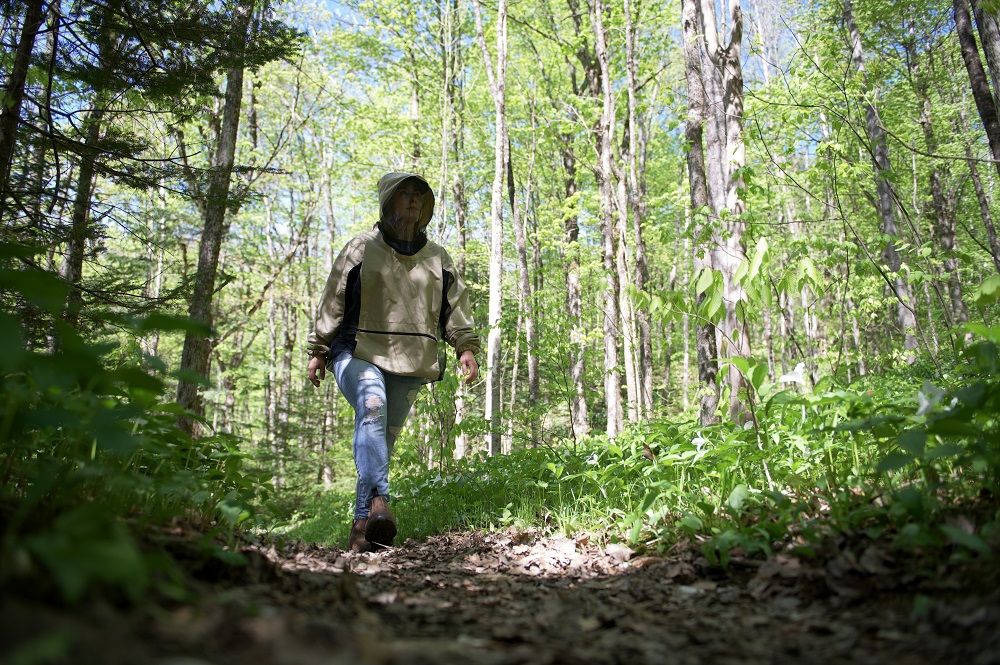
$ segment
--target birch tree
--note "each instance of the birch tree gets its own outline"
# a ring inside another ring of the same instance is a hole
[[[706,234],[704,220],[709,201],[703,140],[703,128],[707,115],[707,106],[701,68],[700,46],[701,40],[701,24],[698,0],[682,0],[682,22],[685,63],[685,75],[688,103],[685,132],[691,213],[695,221],[694,274],[697,276],[711,270],[711,261],[708,251],[701,249],[698,240]],[[698,318],[696,325],[696,347],[698,371],[700,383],[700,422],[704,425],[716,422],[719,397],[717,378],[716,328],[710,319]],[[696,305],[700,311],[706,296],[703,289],[696,297]]]
[[[633,282],[637,291],[642,292],[646,287],[649,280],[645,241],[643,235],[643,225],[646,215],[646,190],[644,177],[645,165],[645,141],[641,141],[642,131],[637,100],[637,80],[636,25],[637,17],[633,17],[631,0],[624,0],[624,9],[626,48],[626,65],[628,100],[628,154],[629,208],[631,213],[634,248],[634,267]],[[638,361],[639,407],[642,418],[650,413],[652,406],[652,351],[651,328],[649,313],[643,308],[637,308],[636,315],[639,354]]]
[[[508,155],[508,140],[505,110],[506,99],[507,5],[506,0],[499,0],[497,11],[496,34],[497,58],[495,72],[485,37],[479,0],[473,0],[477,34],[494,103],[495,119],[495,153],[494,174],[491,198],[491,227],[489,285],[489,329],[487,343],[486,401],[485,416],[490,428],[486,452],[491,456],[500,452],[502,443],[501,414],[501,378],[500,374],[503,261],[503,187]]]
[[[617,259],[619,234],[615,216],[613,157],[613,139],[615,132],[614,92],[611,87],[609,61],[603,17],[604,9],[602,0],[595,0],[591,6],[591,19],[595,42],[595,50],[600,72],[600,86],[603,105],[597,138],[599,161],[596,171],[601,202],[601,229],[605,287],[603,308],[604,356],[604,386],[607,422],[606,433],[609,439],[615,439],[622,431],[624,418],[621,390],[619,347],[619,333],[620,317],[619,306],[620,280],[619,267]]]
[[[721,357],[750,357],[750,343],[746,322],[739,319],[740,303],[746,300],[745,292],[736,280],[736,273],[745,256],[743,237],[746,226],[744,215],[746,208],[742,192],[744,185],[741,173],[746,161],[743,131],[743,79],[741,59],[741,44],[743,32],[743,18],[739,0],[729,0],[728,43],[722,44],[717,26],[714,0],[701,0],[701,10],[707,54],[713,70],[722,74],[721,95],[707,99],[708,105],[722,111],[724,119],[714,118],[722,129],[709,141],[720,141],[723,160],[724,214],[720,214],[719,233],[713,234],[711,255],[712,267],[722,274],[725,315],[719,326],[721,341],[719,350]],[[739,393],[746,380],[733,365],[728,374],[730,389],[729,416],[734,419],[746,417]],[[718,153],[720,148],[709,145],[708,151]],[[717,212],[722,213],[722,208],[714,208]]]

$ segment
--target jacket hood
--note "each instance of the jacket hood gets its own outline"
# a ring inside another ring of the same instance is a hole
[[[398,187],[408,180],[414,179],[427,188],[428,196],[424,197],[423,207],[417,227],[422,230],[428,225],[433,215],[435,203],[434,193],[428,182],[421,175],[403,172],[391,172],[379,178],[378,185],[380,221],[384,221],[387,217],[393,196]]]

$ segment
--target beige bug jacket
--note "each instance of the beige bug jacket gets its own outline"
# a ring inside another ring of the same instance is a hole
[[[350,239],[335,261],[317,309],[314,328],[308,339],[311,355],[327,355],[332,344],[350,334],[354,325],[353,314],[357,314],[354,356],[368,361],[390,373],[420,377],[430,381],[439,380],[441,373],[437,348],[440,336],[461,355],[465,351],[479,352],[482,342],[473,327],[468,291],[450,256],[444,248],[429,240],[412,255],[402,253],[389,244],[378,228]],[[391,173],[379,180],[380,210],[385,211],[397,187],[405,180],[415,177],[426,185],[424,179],[409,173]],[[430,222],[434,207],[433,191],[428,191],[419,223],[422,229]],[[354,302],[360,292],[360,308]]]

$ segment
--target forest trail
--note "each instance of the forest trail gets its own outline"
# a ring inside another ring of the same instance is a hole
[[[813,560],[778,555],[765,562],[736,558],[728,573],[709,567],[694,547],[669,557],[636,556],[623,545],[600,547],[586,538],[545,537],[511,531],[497,534],[453,533],[378,553],[352,554],[330,547],[257,545],[243,551],[250,563],[241,569],[193,557],[186,565],[203,595],[196,604],[177,604],[171,608],[128,612],[103,601],[72,613],[9,598],[0,603],[0,624],[28,645],[63,640],[69,659],[21,661],[156,665],[351,664],[676,663],[956,663],[982,665],[1000,662],[1000,588],[996,563],[921,565],[911,557],[903,561],[879,541],[842,542]]]

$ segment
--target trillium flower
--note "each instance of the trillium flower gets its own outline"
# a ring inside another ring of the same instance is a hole
[[[792,371],[782,375],[779,379],[779,382],[790,382],[798,384],[804,384],[805,380],[804,376],[805,366],[805,362],[799,362]]]
[[[702,450],[705,445],[709,443],[709,440],[703,437],[699,431],[697,436],[693,440],[692,438],[692,443],[695,445],[698,452]]]
[[[945,391],[935,386],[929,382],[925,380],[923,387],[917,394],[918,409],[916,415],[920,416],[925,415],[932,410],[934,406],[941,402],[945,394]]]

